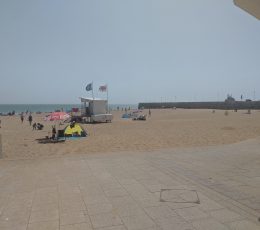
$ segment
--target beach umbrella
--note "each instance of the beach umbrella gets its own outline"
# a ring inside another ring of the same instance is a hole
[[[52,121],[65,120],[71,117],[70,116],[70,115],[64,112],[54,112],[52,113],[44,118],[46,119],[44,120],[48,121]]]

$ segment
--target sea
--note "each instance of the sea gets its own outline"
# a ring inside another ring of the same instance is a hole
[[[73,108],[81,108],[81,104],[0,104],[0,114],[6,114],[14,112],[16,114],[18,114],[22,112],[33,112],[31,113],[40,112],[48,112],[61,111],[65,111],[69,112]],[[109,110],[117,110],[118,108],[121,110],[127,108],[133,109],[137,109],[139,105],[135,104],[109,104]]]

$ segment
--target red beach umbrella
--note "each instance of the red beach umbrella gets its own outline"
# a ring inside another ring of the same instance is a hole
[[[64,112],[54,112],[49,115],[45,117],[46,122],[47,121],[51,121],[64,120],[68,119],[70,116],[70,115]]]

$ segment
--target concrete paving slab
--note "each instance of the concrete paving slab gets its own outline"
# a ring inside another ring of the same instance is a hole
[[[222,223],[231,222],[236,220],[240,220],[244,218],[242,217],[238,214],[234,212],[227,209],[220,209],[218,210],[212,211],[210,212],[210,216],[211,216],[215,219],[221,222]]]
[[[141,215],[135,216],[128,216],[122,217],[122,220],[124,224],[128,230],[139,230],[153,228],[156,226],[155,222],[145,214]]]
[[[115,209],[111,203],[97,203],[93,204],[87,205],[88,214],[90,215],[94,215],[102,213],[112,212],[116,210]]]
[[[32,211],[30,216],[29,223],[39,222],[48,221],[52,221],[59,220],[59,211],[57,210],[40,210],[36,211]]]
[[[192,221],[198,219],[208,218],[209,217],[208,213],[201,211],[199,208],[195,207],[191,207],[187,208],[184,208],[175,210],[177,214],[178,213],[181,216],[186,220],[188,221]]]
[[[92,224],[94,228],[109,227],[113,226],[122,225],[122,222],[119,216],[116,214],[112,212],[108,212],[110,213],[102,213],[94,215],[90,215],[90,217]]]
[[[43,221],[45,222],[40,222],[30,223],[27,228],[27,230],[59,230],[59,221]]]
[[[90,220],[88,215],[83,211],[72,211],[70,210],[69,212],[63,213],[60,214],[60,224],[61,226],[66,225],[76,224],[83,223],[90,223]]]
[[[93,229],[89,223],[77,223],[79,224],[66,225],[60,226],[60,230],[93,230]]]
[[[213,230],[229,230],[229,228],[223,224],[221,223],[220,223],[214,219],[210,219],[211,218],[207,219],[203,219],[192,222],[192,224],[195,228],[197,230],[210,230],[208,229]]]
[[[145,208],[145,212],[153,219],[158,219],[169,218],[173,217],[177,215],[172,209],[167,206],[155,206],[153,207],[149,207]]]
[[[229,224],[228,225],[231,230],[243,230],[247,229],[254,230],[258,230],[260,229],[259,225],[257,225],[254,223],[247,220],[239,220],[241,221],[236,221]]]
[[[96,230],[127,230],[125,226],[121,225],[119,226],[115,226],[109,227],[99,228]]]
[[[188,228],[186,229],[194,229],[192,225],[183,219],[181,216],[175,215],[176,216],[172,216],[169,218],[162,218],[156,219],[154,220],[157,226],[164,230],[177,229],[182,229],[186,227]]]

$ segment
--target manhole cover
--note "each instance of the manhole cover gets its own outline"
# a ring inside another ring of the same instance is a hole
[[[193,203],[200,204],[200,202],[198,194],[196,190],[182,189],[161,189],[160,194],[160,201],[163,202],[182,203]]]

